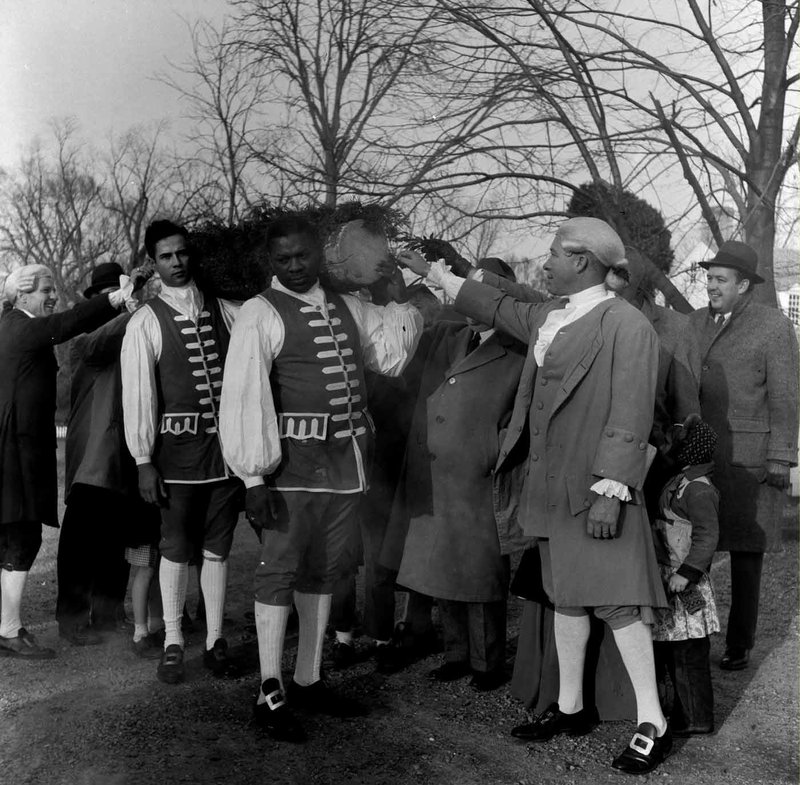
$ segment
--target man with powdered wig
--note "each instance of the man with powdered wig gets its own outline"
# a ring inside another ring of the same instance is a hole
[[[555,628],[559,665],[559,698],[532,722],[514,729],[516,738],[543,743],[560,733],[575,736],[588,734],[598,722],[595,708],[583,706],[583,672],[590,627],[589,612],[609,625],[637,697],[638,728],[630,743],[611,765],[627,773],[644,773],[655,768],[671,750],[671,736],[658,701],[650,626],[653,607],[666,607],[641,492],[648,465],[648,437],[652,423],[658,363],[658,338],[645,317],[611,290],[621,288],[620,272],[626,263],[623,243],[609,225],[597,218],[572,218],[559,227],[544,266],[546,288],[556,299],[542,304],[526,303],[476,281],[456,278],[437,262],[428,273],[429,280],[455,298],[455,309],[529,344],[513,411],[494,471],[505,471],[509,463],[525,462],[519,517],[526,535],[539,539],[544,587],[555,608]]]
[[[54,313],[58,298],[51,270],[43,265],[26,265],[15,270],[6,278],[4,296],[9,307],[0,320],[0,442],[0,592],[0,656],[28,659],[53,658],[53,650],[42,647],[23,626],[20,618],[21,602],[28,573],[42,544],[42,524],[57,527],[57,482],[55,425],[57,363],[52,347],[82,333],[92,331],[114,317],[130,298],[134,285],[130,282],[115,292],[83,302],[64,312]]]

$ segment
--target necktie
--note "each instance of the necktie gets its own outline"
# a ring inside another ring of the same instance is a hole
[[[473,332],[468,342],[466,354],[468,355],[476,349],[480,344],[480,334],[476,332]]]

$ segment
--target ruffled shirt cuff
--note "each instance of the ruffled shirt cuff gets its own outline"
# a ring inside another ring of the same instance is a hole
[[[443,260],[439,259],[431,264],[428,272],[427,279],[428,283],[443,290],[446,296],[451,300],[455,300],[466,279],[457,276],[450,272]]]
[[[610,479],[603,479],[598,481],[591,486],[591,491],[599,495],[605,496],[609,498],[616,498],[624,502],[631,501],[632,498],[627,485]]]

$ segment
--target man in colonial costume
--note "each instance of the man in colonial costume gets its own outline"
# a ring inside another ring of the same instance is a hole
[[[416,346],[422,320],[416,309],[404,302],[390,302],[385,308],[322,288],[317,280],[323,252],[315,227],[303,219],[278,219],[268,228],[266,242],[270,265],[276,277],[269,289],[244,304],[231,336],[221,406],[221,431],[225,458],[247,486],[246,510],[253,526],[261,532],[262,550],[255,577],[255,613],[262,681],[255,710],[256,721],[276,739],[302,741],[306,735],[288,705],[340,717],[359,713],[362,708],[330,691],[320,677],[323,638],[330,610],[333,582],[352,566],[352,550],[360,495],[366,488],[373,432],[365,394],[364,369],[395,376],[401,373]],[[293,602],[299,615],[299,643],[294,677],[284,697],[281,667],[285,629]],[[404,288],[398,284],[393,298],[403,300]]]
[[[133,287],[130,282],[113,293],[105,294],[60,313],[55,313],[57,298],[52,272],[43,265],[26,265],[15,270],[6,278],[4,298],[12,307],[4,313],[0,322],[0,434],[0,527],[0,656],[36,659],[53,657],[55,652],[40,646],[22,625],[20,614],[22,596],[29,571],[41,545],[43,525],[57,527],[57,482],[55,425],[57,362],[52,347],[82,333],[91,331],[113,318],[131,295]]]
[[[160,578],[165,630],[164,651],[156,673],[160,681],[174,685],[184,679],[184,642],[181,625],[190,561],[198,562],[207,623],[204,665],[217,676],[234,672],[222,631],[229,554],[241,505],[241,485],[223,460],[219,434],[219,402],[229,331],[238,305],[204,294],[193,281],[188,235],[184,228],[164,220],[153,222],[145,232],[145,248],[161,279],[161,293],[138,310],[129,322],[122,346],[121,361],[125,438],[138,469],[138,486],[143,500],[161,507]]]
[[[455,298],[455,309],[529,344],[513,411],[494,471],[522,460],[525,474],[520,501],[520,517],[525,533],[540,540],[545,590],[555,607],[555,631],[559,664],[559,699],[531,723],[515,729],[515,736],[542,743],[557,734],[582,735],[591,731],[597,721],[594,707],[583,706],[583,673],[592,613],[610,626],[637,699],[638,728],[629,745],[613,762],[613,767],[632,774],[653,770],[671,750],[672,738],[658,700],[650,626],[653,608],[666,605],[641,492],[648,466],[648,438],[652,425],[658,361],[658,338],[645,317],[607,288],[617,268],[625,266],[624,245],[610,226],[597,218],[573,218],[559,226],[544,267],[546,288],[558,298],[543,304],[524,303],[476,281],[462,281],[435,264],[428,277]]]

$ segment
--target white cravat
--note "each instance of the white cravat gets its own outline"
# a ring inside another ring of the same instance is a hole
[[[551,311],[546,318],[544,323],[539,330],[536,343],[534,347],[534,356],[539,366],[543,363],[545,355],[556,335],[564,327],[585,315],[599,303],[614,297],[614,293],[607,290],[605,284],[601,283],[571,295],[565,308]]]

